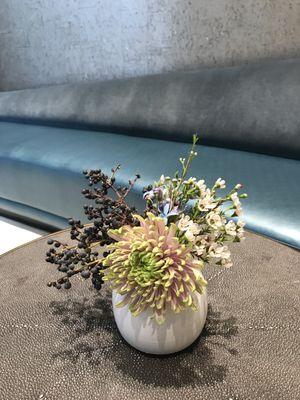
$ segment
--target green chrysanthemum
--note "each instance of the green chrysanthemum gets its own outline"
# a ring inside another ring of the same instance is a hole
[[[166,226],[163,219],[149,213],[146,219],[139,216],[140,226],[136,227],[124,226],[117,230],[110,231],[110,236],[117,241],[109,246],[111,253],[103,262],[106,267],[104,279],[110,282],[112,289],[124,296],[122,301],[117,306],[128,305],[131,312],[135,316],[150,307],[153,311],[153,315],[158,323],[163,323],[167,306],[177,313],[188,307],[197,310],[197,300],[194,291],[201,293],[205,290],[206,282],[201,273],[203,262],[194,259],[185,245],[179,243],[178,239],[175,235],[176,229],[175,225]]]

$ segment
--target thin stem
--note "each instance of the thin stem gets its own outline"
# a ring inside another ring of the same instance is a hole
[[[179,188],[180,189],[188,171],[191,163],[196,154],[195,153],[195,148],[199,138],[198,137],[197,135],[193,135],[193,139],[192,148],[191,148],[187,162],[182,161],[182,172],[181,176],[178,181],[179,181],[178,185],[174,188],[174,190],[172,198],[174,199],[178,196],[179,192]]]

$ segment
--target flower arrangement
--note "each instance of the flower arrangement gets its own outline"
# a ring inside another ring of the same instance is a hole
[[[226,268],[232,266],[231,255],[227,243],[243,241],[244,237],[244,224],[239,218],[242,211],[240,199],[248,197],[245,193],[239,194],[242,185],[238,184],[226,194],[222,194],[225,188],[225,181],[219,177],[211,188],[207,187],[205,181],[187,176],[191,162],[198,155],[195,151],[198,137],[194,134],[192,148],[187,158],[180,158],[181,170],[172,177],[162,175],[157,182],[144,188],[145,210],[139,215],[134,207],[127,204],[126,198],[140,177],[139,173],[129,183],[128,187],[116,187],[115,176],[121,165],[113,169],[110,177],[99,170],[83,171],[89,183],[89,188],[82,191],[86,199],[94,201],[94,205],[85,205],[83,210],[92,224],[84,226],[79,220],[70,219],[70,237],[76,243],[72,246],[51,239],[47,242],[52,246],[48,251],[46,261],[55,264],[64,275],[56,281],[47,283],[51,287],[70,289],[71,285],[70,279],[79,273],[85,280],[91,278],[95,290],[100,290],[106,280],[112,289],[122,296],[122,300],[117,306],[122,307],[127,305],[133,316],[137,316],[148,308],[158,324],[164,323],[167,308],[178,313],[189,307],[195,311],[198,305],[196,293],[203,293],[207,284],[201,273],[206,264],[213,264]]]

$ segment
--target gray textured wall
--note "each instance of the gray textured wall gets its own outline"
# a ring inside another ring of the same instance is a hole
[[[287,57],[300,54],[300,0],[0,0],[0,89],[7,90],[57,83],[138,75],[177,69],[190,68],[207,65],[230,65],[273,57]]]

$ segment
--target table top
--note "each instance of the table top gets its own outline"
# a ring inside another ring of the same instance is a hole
[[[71,291],[49,289],[45,284],[57,276],[55,268],[44,261],[44,254],[47,248],[47,236],[11,251],[0,257],[0,400],[35,399],[107,399],[112,400],[161,399],[300,399],[300,326],[299,322],[300,252],[266,238],[248,232],[244,243],[232,246],[234,266],[226,270],[208,267],[204,275],[208,280],[209,311],[205,329],[194,345],[179,354],[161,357],[142,354],[125,343],[118,333],[112,314],[110,292],[96,293],[89,284],[76,277]],[[67,241],[68,232],[63,231],[52,236]]]

